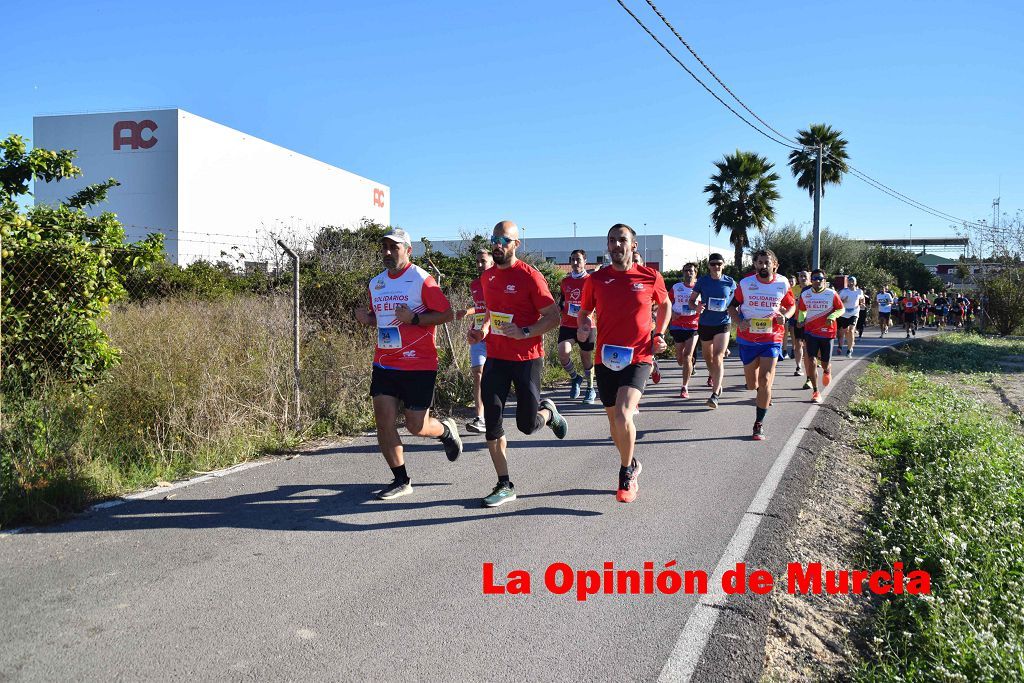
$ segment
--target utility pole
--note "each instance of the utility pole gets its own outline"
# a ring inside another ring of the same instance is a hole
[[[573,234],[574,240],[576,239],[577,235],[577,225],[575,221],[573,223]]]
[[[912,236],[912,229],[913,225],[911,222],[909,225],[909,240],[908,247],[910,252],[913,253]]]
[[[816,179],[815,183],[814,202],[812,244],[812,269],[816,269],[820,268],[820,209],[822,177],[822,162],[823,146],[819,141],[817,152],[815,167],[815,175]]]

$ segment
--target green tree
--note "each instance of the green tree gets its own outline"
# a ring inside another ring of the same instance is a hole
[[[75,151],[28,150],[24,139],[13,134],[0,143],[0,235],[2,251],[0,314],[4,338],[0,356],[3,392],[29,393],[42,379],[49,378],[81,385],[97,381],[118,361],[118,353],[98,326],[98,320],[107,312],[110,303],[124,296],[124,274],[135,268],[142,268],[163,260],[163,235],[155,234],[136,244],[125,244],[125,232],[113,213],[90,217],[85,209],[105,200],[107,190],[118,184],[114,179],[87,187],[54,206],[40,205],[25,209],[19,204],[28,194],[30,181],[54,182],[81,175],[81,170],[73,165]]]
[[[796,139],[804,148],[790,152],[788,164],[799,187],[808,191],[809,195],[813,198],[816,184],[816,160],[819,143],[823,148],[822,173],[822,197],[826,186],[840,184],[843,176],[849,169],[847,162],[849,157],[846,150],[847,142],[842,136],[842,132],[834,129],[826,124],[811,124],[808,130],[799,130]]]
[[[736,150],[734,154],[726,154],[721,161],[714,162],[718,172],[711,176],[711,182],[702,190],[710,195],[707,201],[712,207],[711,219],[715,234],[720,234],[724,227],[730,231],[729,241],[734,247],[734,268],[742,269],[743,250],[750,244],[749,230],[753,227],[763,231],[775,218],[773,203],[781,197],[776,188],[779,176],[771,170],[775,166],[764,157],[755,153]]]

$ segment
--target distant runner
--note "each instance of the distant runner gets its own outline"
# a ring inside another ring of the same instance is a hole
[[[880,337],[884,337],[889,328],[891,321],[891,313],[894,302],[894,298],[892,293],[886,284],[877,295],[876,298],[878,308],[880,332]]]
[[[846,347],[845,354],[848,358],[852,355],[855,337],[855,326],[858,320],[861,307],[864,301],[863,291],[858,287],[856,277],[850,276],[847,280],[847,287],[840,291],[839,295],[844,304],[844,314],[838,320],[838,330],[839,340],[837,346],[839,351],[842,352],[842,346]]]
[[[918,316],[917,312],[919,304],[921,300],[913,290],[907,290],[904,294],[902,303],[904,322],[907,339],[912,335],[916,336]]]
[[[729,314],[737,325],[737,340],[748,389],[756,390],[756,416],[752,434],[754,440],[765,440],[763,425],[772,397],[772,388],[777,360],[781,354],[781,345],[784,327],[788,318],[794,315],[796,306],[785,277],[777,274],[778,260],[771,250],[759,250],[753,253],[755,273],[742,279],[736,289],[732,304],[728,307]]]
[[[414,436],[432,437],[440,440],[450,461],[456,461],[463,450],[456,423],[450,418],[440,421],[430,416],[438,365],[435,337],[435,326],[451,321],[454,316],[448,301],[431,275],[411,262],[411,239],[403,229],[391,228],[384,234],[380,246],[382,259],[386,270],[371,280],[369,286],[371,308],[357,309],[354,314],[359,323],[377,327],[377,342],[373,362],[370,388],[379,447],[394,477],[394,481],[376,494],[379,499],[388,500],[413,493],[413,487],[405,466],[403,445],[396,426],[399,405],[403,404],[406,429]]]
[[[698,307],[694,309],[690,308],[690,298],[696,283],[697,264],[690,262],[683,266],[683,281],[674,284],[671,290],[672,314],[669,331],[675,343],[675,353],[677,362],[683,369],[682,386],[678,397],[685,399],[689,397],[688,384],[693,373],[694,363],[693,357],[696,347],[699,315],[703,307],[698,298]]]
[[[481,277],[488,316],[482,330],[471,329],[467,337],[472,344],[486,339],[487,357],[484,367],[481,390],[485,416],[485,433],[489,452],[498,477],[498,483],[482,503],[484,507],[495,507],[516,499],[516,491],[508,473],[507,444],[503,427],[503,412],[511,386],[515,386],[517,427],[523,434],[532,434],[547,424],[559,440],[566,437],[568,426],[551,399],[540,399],[540,386],[544,360],[543,334],[559,325],[560,312],[541,273],[517,258],[518,228],[514,222],[502,221],[495,225],[491,239],[494,266]]]
[[[468,315],[472,317],[472,328],[481,329],[486,317],[486,304],[483,297],[483,290],[480,276],[488,269],[493,266],[493,258],[488,250],[480,247],[476,255],[476,265],[479,276],[471,282],[469,286],[474,305],[469,308],[456,311],[455,315],[456,319],[460,320]],[[481,382],[484,364],[486,360],[486,342],[482,341],[470,345],[470,365],[474,384],[475,418],[466,424],[467,431],[478,434],[485,432],[483,405],[481,395]]]
[[[709,257],[709,274],[698,278],[691,293],[689,305],[690,309],[696,309],[698,299],[703,303],[698,322],[698,335],[702,348],[702,353],[709,371],[709,385],[712,389],[711,395],[707,400],[707,406],[715,410],[719,405],[724,369],[724,361],[729,342],[730,315],[728,309],[736,288],[736,283],[731,277],[724,274],[724,257],[719,253],[712,253]]]
[[[799,376],[803,371],[803,362],[804,347],[802,338],[803,330],[797,324],[796,316],[792,316],[788,321],[787,326],[792,342],[792,351],[791,356],[795,361],[796,366],[793,373],[794,376]],[[795,300],[798,300],[801,293],[810,286],[808,271],[800,270],[796,276],[796,284],[791,286],[790,291]]]
[[[803,291],[798,302],[798,323],[803,329],[803,334],[806,350],[806,373],[811,385],[812,395],[811,400],[815,403],[821,403],[822,399],[818,384],[817,365],[819,359],[822,367],[822,385],[828,386],[831,381],[831,362],[832,342],[837,332],[836,320],[842,316],[845,310],[845,306],[838,293],[827,285],[825,274],[821,269],[815,269],[811,275],[811,287]]]
[[[569,395],[570,400],[580,398],[581,390],[585,384],[584,404],[596,404],[596,392],[593,385],[593,372],[594,362],[593,353],[595,340],[593,332],[588,339],[581,341],[577,340],[578,321],[584,283],[589,278],[586,268],[586,252],[580,248],[571,252],[570,259],[571,272],[562,280],[560,287],[560,295],[561,325],[559,330],[557,351],[560,363],[569,375],[571,381]],[[583,376],[577,373],[571,357],[571,349],[573,342],[579,345]]]
[[[635,501],[642,466],[634,457],[636,432],[633,417],[652,368],[654,355],[666,349],[664,334],[669,322],[671,307],[662,276],[655,269],[636,265],[633,258],[636,251],[636,232],[625,224],[616,224],[608,231],[608,250],[612,260],[612,266],[589,278],[585,284],[579,331],[580,338],[590,334],[590,314],[595,311],[600,324],[597,334],[597,364],[595,369],[599,394],[607,414],[612,438],[620,455],[619,481],[616,496],[618,501],[627,503]],[[652,307],[656,308],[656,321],[652,322]]]

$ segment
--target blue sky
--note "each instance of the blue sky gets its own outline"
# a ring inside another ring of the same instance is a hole
[[[199,2],[158,3],[62,0],[6,7],[8,67],[0,100],[0,132],[30,136],[33,114],[176,106],[392,186],[392,222],[434,240],[489,227],[502,218],[514,219],[532,235],[570,235],[575,220],[580,234],[601,234],[616,221],[700,241],[706,240],[710,213],[702,189],[720,156],[740,148],[765,154],[781,174],[777,222],[810,222],[813,204],[785,167],[787,150],[758,135],[711,98],[652,42],[614,0],[535,1],[508,3],[394,1],[281,3]],[[1024,3],[983,1],[702,3],[662,0],[656,4],[714,71],[762,118],[789,135],[813,122],[826,122],[843,131],[854,166],[905,194],[960,218],[992,218],[991,202],[1001,192],[1004,213],[1022,208],[1024,144],[1019,36],[1024,25]],[[826,188],[822,224],[857,237],[906,236],[952,235],[949,223],[906,206],[848,176],[841,186]],[[700,67],[641,0],[626,2],[696,73]]]

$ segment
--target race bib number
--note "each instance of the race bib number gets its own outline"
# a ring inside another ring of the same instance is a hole
[[[749,328],[752,333],[759,334],[767,334],[773,332],[773,319],[769,318],[751,318]]]
[[[567,313],[570,317],[578,318],[581,309],[581,305],[577,303],[569,303]]]
[[[712,311],[717,312],[722,312],[726,311],[727,307],[727,300],[724,298],[709,298],[707,307]]]
[[[602,348],[602,364],[606,367],[614,371],[619,371],[630,365],[633,355],[633,347],[618,346],[605,344]]]
[[[500,328],[503,324],[512,322],[513,318],[513,314],[501,313],[502,312],[490,311],[491,325],[490,333],[499,336],[506,336]]]
[[[674,314],[681,316],[687,316],[693,313],[692,309],[689,307],[688,303],[675,303],[672,309]]]
[[[472,329],[478,330],[482,329],[486,319],[487,313],[474,313],[472,323]]]
[[[398,349],[402,348],[401,337],[400,331],[398,327],[378,327],[378,337],[377,346],[381,349]]]

